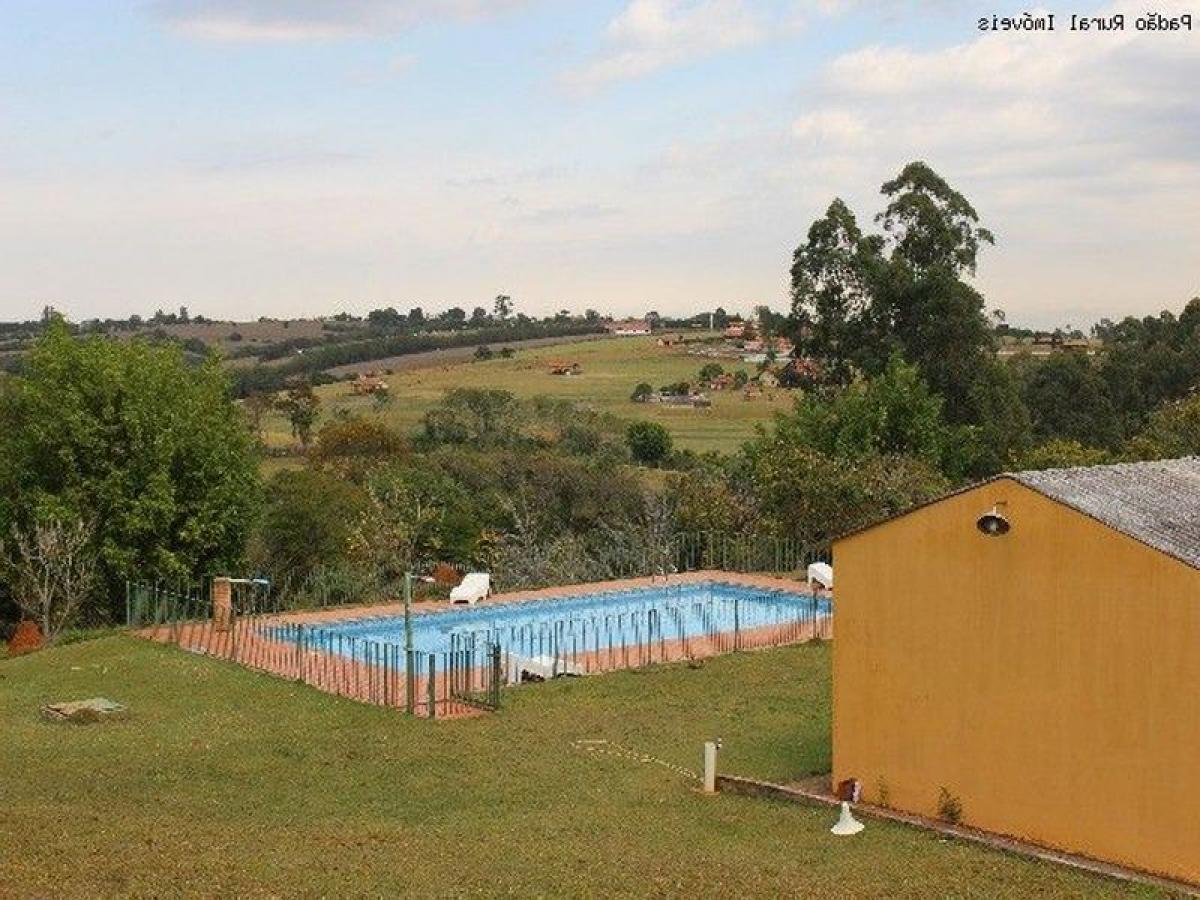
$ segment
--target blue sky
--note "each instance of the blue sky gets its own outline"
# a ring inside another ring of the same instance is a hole
[[[48,302],[81,319],[180,306],[219,318],[359,312],[381,305],[471,306],[507,291],[529,313],[589,307],[618,313],[785,305],[789,254],[833,196],[843,196],[867,225],[880,206],[877,187],[911,159],[924,158],[969,197],[1000,240],[981,262],[979,286],[1012,319],[1050,326],[1175,307],[1200,291],[1195,249],[1200,243],[1200,120],[1200,7],[1161,10],[1195,18],[1192,32],[1140,34],[1131,25],[1145,4],[1057,5],[1061,29],[1053,34],[981,35],[978,15],[1025,11],[971,3],[828,0],[158,0],[125,2],[4,0],[0,22],[0,318],[32,317]],[[1105,35],[1066,33],[1062,17],[1069,12],[1127,14],[1127,31]]]

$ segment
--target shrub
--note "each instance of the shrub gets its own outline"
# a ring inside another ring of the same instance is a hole
[[[956,825],[962,821],[963,811],[960,799],[949,791],[946,787],[942,786],[939,791],[937,807],[938,815],[943,820]]]
[[[629,425],[626,432],[626,441],[633,459],[644,464],[656,466],[661,464],[671,453],[673,442],[670,434],[664,426],[656,422],[634,422]]]

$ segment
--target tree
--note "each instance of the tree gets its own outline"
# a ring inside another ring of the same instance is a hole
[[[703,383],[710,382],[724,375],[725,370],[721,364],[713,362],[705,364],[699,371],[699,380]]]
[[[829,456],[794,439],[789,433],[764,434],[747,445],[737,463],[739,474],[735,480],[757,512],[759,529],[774,535],[794,539],[806,545],[821,546],[843,533],[895,514],[943,493],[949,485],[939,472],[925,462],[908,457],[870,456],[853,461]]]
[[[495,317],[503,322],[509,318],[513,311],[514,305],[511,297],[504,294],[496,295],[493,306]]]
[[[316,396],[310,383],[304,382],[290,389],[278,403],[279,410],[289,419],[292,436],[300,441],[302,447],[307,448],[311,440],[313,428],[319,415],[320,399]]]
[[[713,327],[722,330],[728,326],[729,321],[729,317],[726,311],[723,307],[718,307],[713,311],[712,318]]]
[[[897,177],[883,184],[882,192],[890,201],[877,220],[894,241],[893,259],[902,261],[918,272],[941,269],[957,277],[965,273],[975,274],[978,252],[982,244],[994,244],[995,240],[991,231],[978,225],[978,214],[970,203],[924,162],[917,161],[907,164]]]
[[[429,568],[436,561],[441,545],[437,531],[444,511],[439,506],[429,502],[410,487],[406,480],[391,473],[385,473],[368,484],[366,504],[349,537],[349,547],[352,555],[369,566],[384,584],[395,583],[406,572]]]
[[[1132,458],[1144,460],[1200,455],[1200,393],[1195,393],[1185,399],[1166,403],[1152,413],[1145,428],[1128,443],[1127,452]]]
[[[946,424],[942,415],[943,400],[930,390],[915,367],[894,356],[885,371],[875,378],[857,382],[846,389],[805,395],[797,401],[793,414],[780,416],[776,423],[776,433],[783,439],[816,449],[828,456],[853,461],[876,456],[904,456],[916,458],[955,477],[961,477],[967,467],[971,433]]]
[[[69,524],[56,518],[32,525],[28,530],[14,529],[13,540],[15,551],[10,564],[14,595],[23,614],[38,624],[45,639],[52,643],[66,627],[73,624],[80,610],[90,599],[98,581],[97,560],[93,544],[94,528],[80,518]]]
[[[670,433],[664,426],[656,422],[639,421],[630,423],[626,431],[626,441],[633,459],[642,464],[657,466],[664,462],[670,455],[673,443]]]
[[[633,402],[642,403],[647,402],[653,393],[653,388],[649,383],[641,382],[636,385],[629,399]]]
[[[251,434],[230,395],[229,376],[215,356],[190,366],[176,346],[99,338],[75,339],[62,321],[54,321],[29,352],[25,372],[0,391],[0,535],[9,535],[15,527],[28,534],[39,521],[95,522],[93,542],[99,561],[100,585],[92,615],[114,617],[122,604],[124,580],[165,580],[230,569],[239,563],[259,494],[258,460]]]
[[[470,322],[473,327],[482,327],[488,323],[489,317],[487,310],[480,306],[476,306],[471,312]]]
[[[335,566],[345,560],[353,525],[363,510],[365,500],[361,489],[335,471],[329,472],[318,469],[282,470],[269,482],[264,508],[252,545],[252,558],[261,571],[270,573],[276,581],[300,581],[322,567]]]
[[[263,422],[267,412],[275,405],[275,399],[268,393],[254,393],[247,396],[241,403],[248,423],[254,436],[261,442],[263,429]]]
[[[500,445],[513,442],[517,439],[522,409],[516,397],[508,391],[460,388],[447,392],[440,406],[428,412],[424,419],[424,435],[429,445],[448,444]]]
[[[1114,449],[1121,439],[1120,425],[1116,419],[1106,383],[1090,360],[1085,356],[1072,353],[1057,353],[1040,362],[1028,373],[1023,394],[1032,419],[1034,438],[1041,442],[1057,439],[1073,440],[1085,446]]]
[[[1003,364],[993,358],[988,358],[979,367],[967,391],[968,420],[977,423],[974,457],[969,464],[967,474],[979,478],[994,474],[1010,466],[1028,447],[1032,438],[1032,425],[1029,412],[1021,395],[1021,383],[1011,367]]]
[[[361,482],[370,469],[384,462],[407,456],[408,446],[404,437],[381,422],[362,416],[354,416],[341,421],[332,422],[322,427],[309,451],[309,460],[317,468],[329,467],[351,481]]]
[[[896,351],[918,366],[931,387],[946,398],[946,419],[955,424],[982,424],[973,417],[966,393],[989,357],[993,335],[981,295],[962,278],[975,270],[980,246],[994,242],[991,232],[978,225],[978,216],[967,200],[922,162],[908,164],[898,177],[882,186],[889,205],[876,217],[887,236],[864,234],[847,205],[836,199],[793,254],[791,331],[800,356],[812,358],[823,380],[836,384],[848,384],[856,371],[878,374]]]
[[[1112,462],[1111,455],[1104,450],[1086,446],[1075,440],[1054,439],[1026,451],[1016,458],[1015,467],[1020,470],[1040,470],[1053,468],[1080,467],[1099,465]]]
[[[834,199],[823,218],[813,223],[804,242],[794,251],[791,268],[791,332],[799,352],[820,362],[822,371],[835,383],[848,384],[862,351],[878,341],[874,320],[875,289],[883,266],[881,237],[864,235],[851,211],[841,199]]]

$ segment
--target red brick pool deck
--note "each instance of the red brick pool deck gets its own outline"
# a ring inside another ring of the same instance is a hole
[[[457,669],[452,686],[449,673],[435,671],[432,686],[427,671],[409,676],[399,668],[403,652],[393,644],[358,642],[351,656],[311,648],[291,640],[276,640],[266,630],[283,626],[317,632],[323,624],[404,615],[401,602],[238,618],[230,629],[220,630],[207,620],[142,629],[141,636],[226,660],[285,679],[302,682],[325,692],[376,705],[406,709],[411,688],[415,714],[450,718],[478,714],[479,706],[455,698],[466,688],[482,690],[485,672],[482,667]],[[832,637],[832,618],[824,616],[815,619],[743,630],[736,636],[731,632],[647,641],[634,646],[573,646],[567,659],[574,673],[588,674],[705,658],[730,652],[760,649]],[[660,578],[639,578],[564,586],[545,589],[496,594],[474,607],[640,588],[714,581],[769,590],[796,591],[804,582],[763,575],[704,570]],[[413,605],[413,615],[428,616],[464,608],[463,604],[424,602]]]

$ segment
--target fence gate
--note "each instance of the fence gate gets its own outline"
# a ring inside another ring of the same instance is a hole
[[[448,693],[451,700],[482,709],[494,710],[500,707],[500,693],[503,677],[501,648],[497,643],[470,635],[451,635],[451,648],[446,655],[446,672]]]

